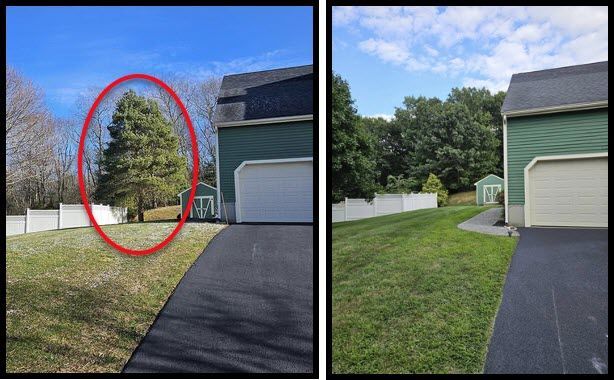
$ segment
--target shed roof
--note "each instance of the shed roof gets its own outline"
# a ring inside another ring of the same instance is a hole
[[[217,102],[215,122],[221,123],[291,116],[308,115],[313,114],[313,64],[293,67],[224,76]]]
[[[216,188],[205,183],[201,181],[202,182],[198,182],[196,186],[203,185],[217,191],[217,189]],[[185,192],[189,190],[191,190],[192,187],[191,186],[186,189],[180,192],[177,196],[180,196]]]
[[[493,176],[501,180],[502,181],[504,181],[504,179],[498,176],[493,174],[490,174],[486,176],[474,183],[474,185],[476,185],[480,182],[492,176]]]
[[[503,113],[541,108],[555,107],[604,101],[608,101],[608,61],[594,63],[514,74],[511,79],[501,111]]]

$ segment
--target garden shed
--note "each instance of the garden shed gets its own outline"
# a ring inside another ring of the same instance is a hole
[[[216,207],[217,203],[217,189],[200,181],[197,185],[194,201],[191,208],[189,218],[196,219],[213,219],[219,214]],[[181,211],[181,217],[183,217],[183,210],[185,210],[189,198],[191,187],[189,187],[177,195],[180,199]]]
[[[504,179],[498,176],[493,174],[489,174],[489,175],[481,179],[474,184],[476,188],[476,204],[479,205],[489,204],[493,204],[497,203],[497,197],[498,193],[504,189]]]

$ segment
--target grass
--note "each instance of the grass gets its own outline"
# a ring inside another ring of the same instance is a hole
[[[209,242],[224,226],[214,224],[188,223],[166,248],[149,256],[135,257],[124,255],[110,248],[97,234],[93,228],[82,228],[26,234],[6,238],[6,372],[120,372],[180,279]],[[144,248],[160,241],[171,232],[177,223],[142,223],[121,225],[102,226],[106,233],[121,244],[133,248]]]
[[[173,205],[175,206],[170,206],[155,208],[157,209],[148,210],[144,212],[144,220],[147,221],[170,220],[176,220],[177,215],[181,213],[181,205]]]
[[[475,191],[470,191],[451,194],[448,199],[448,205],[452,206],[465,205],[476,205],[476,195]]]
[[[516,242],[515,238],[493,236],[460,230],[455,226],[487,208],[473,206],[436,208],[332,224],[333,275],[333,373],[477,373],[482,371],[488,343],[497,309],[501,299],[504,280]]]

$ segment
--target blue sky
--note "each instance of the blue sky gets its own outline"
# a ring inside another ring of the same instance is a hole
[[[158,75],[173,74],[201,77],[259,70],[312,63],[313,45],[313,32],[312,9],[308,7],[7,7],[7,62],[43,89],[48,104],[55,116],[68,117],[73,115],[75,100],[90,87],[103,87],[120,76],[136,72]]]
[[[420,7],[344,7],[333,8],[333,70],[349,81],[358,112],[363,115],[390,117],[407,95],[446,98],[451,88],[464,86],[485,87],[493,91],[506,90],[512,73],[531,71],[608,60],[608,7]]]

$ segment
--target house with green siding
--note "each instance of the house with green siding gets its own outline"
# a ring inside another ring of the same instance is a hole
[[[502,108],[503,121],[505,200],[505,220],[513,226],[600,227],[608,227],[608,61],[517,74],[513,74]]]
[[[286,68],[224,76],[217,102],[214,124],[217,130],[216,170],[217,174],[217,208],[221,219],[239,223],[252,222],[313,222],[313,150],[314,146],[313,105],[313,65]]]

